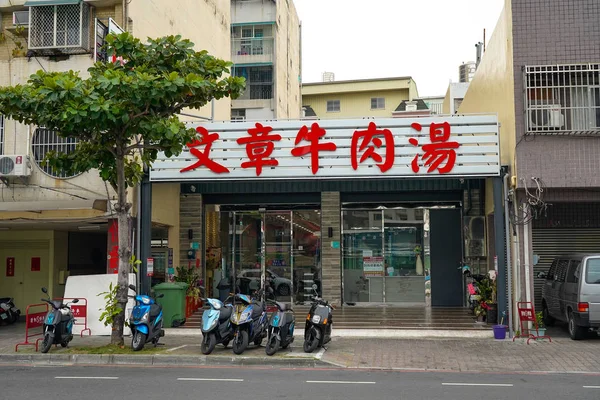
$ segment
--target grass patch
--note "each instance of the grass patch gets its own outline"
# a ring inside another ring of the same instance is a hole
[[[140,351],[134,352],[127,344],[121,347],[116,345],[109,344],[104,346],[96,347],[75,347],[67,349],[66,353],[75,354],[155,354],[160,353],[167,348],[164,346],[155,347],[151,344]]]

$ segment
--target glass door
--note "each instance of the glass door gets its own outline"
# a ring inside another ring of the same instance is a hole
[[[273,291],[274,300],[287,303],[291,302],[293,290],[293,283],[292,278],[293,274],[292,239],[292,213],[289,211],[281,212],[267,212],[263,213],[264,228],[264,259],[266,283]]]
[[[263,240],[263,226],[262,215],[258,212],[234,212],[234,225],[235,233],[233,238],[234,242],[232,247],[233,255],[233,274],[236,278],[236,285],[240,293],[250,295],[261,288]]]
[[[304,210],[292,212],[293,246],[292,254],[293,272],[293,300],[297,303],[303,304],[310,302],[314,293],[312,288],[313,284],[317,284],[317,293],[321,294],[322,287],[320,250],[321,240],[321,231],[320,210]]]

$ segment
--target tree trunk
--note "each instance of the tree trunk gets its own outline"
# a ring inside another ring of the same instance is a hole
[[[127,202],[127,191],[124,168],[125,168],[123,157],[117,156],[117,185],[118,203],[115,207],[117,212],[118,224],[118,231],[119,257],[117,302],[119,307],[122,311],[114,318],[111,337],[111,343],[120,346],[124,344],[123,332],[124,332],[125,313],[127,302],[128,287],[129,283],[128,281],[130,269],[129,263],[131,252],[129,240],[129,212],[130,206]]]

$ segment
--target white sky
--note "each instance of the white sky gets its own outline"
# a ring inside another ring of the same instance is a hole
[[[445,95],[450,80],[458,83],[458,67],[462,62],[475,61],[475,44],[483,39],[483,30],[486,29],[486,41],[488,43],[503,7],[503,0],[293,0],[302,24],[302,79],[304,83],[321,81],[322,71],[334,72],[336,81],[343,80],[377,78],[400,76],[411,76],[415,79],[420,96]]]

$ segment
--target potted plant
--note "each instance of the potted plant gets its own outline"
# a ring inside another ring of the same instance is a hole
[[[481,302],[474,308],[474,312],[477,318],[477,322],[480,323],[484,323],[487,312],[486,308],[484,306],[485,302]]]
[[[544,323],[543,317],[543,313],[541,312],[537,312],[536,315],[536,320],[538,328],[536,336],[544,336],[546,333],[546,327]],[[532,330],[536,328],[534,327],[533,326]],[[534,334],[533,330],[531,333]]]
[[[201,303],[200,300],[200,291],[199,284],[200,278],[193,265],[188,267],[176,267],[177,273],[175,280],[177,282],[182,282],[187,284],[186,295],[186,318],[189,318],[199,307]]]

